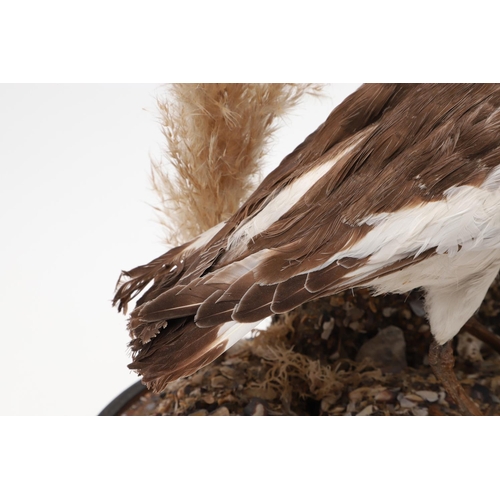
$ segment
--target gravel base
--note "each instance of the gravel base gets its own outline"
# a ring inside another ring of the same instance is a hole
[[[250,339],[241,341],[213,363],[191,376],[171,383],[165,392],[156,395],[148,391],[125,411],[124,415],[440,415],[460,415],[458,409],[450,400],[428,366],[427,353],[432,338],[425,317],[420,292],[415,291],[409,294],[373,297],[365,290],[355,290],[309,303],[286,315],[274,317],[269,328]],[[500,415],[500,355],[487,345],[468,334],[464,329],[454,340],[456,361],[455,372],[465,389],[486,415]],[[497,316],[500,312],[500,281],[497,277],[476,317],[498,336]]]

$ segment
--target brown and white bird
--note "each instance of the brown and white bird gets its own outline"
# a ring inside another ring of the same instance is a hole
[[[443,384],[466,413],[477,414],[478,410],[462,390],[452,372],[453,359],[449,342],[477,309],[500,268],[500,84],[368,84],[362,86],[333,111],[325,122],[277,166],[230,219],[141,267],[122,273],[113,302],[126,311],[129,301],[143,292],[129,318],[133,360],[129,367],[137,371],[149,387],[161,391],[169,381],[189,375],[215,359],[269,315],[288,311],[307,301],[357,287],[369,287],[376,293],[402,293],[421,287],[425,293],[426,310],[434,340],[429,358]]]

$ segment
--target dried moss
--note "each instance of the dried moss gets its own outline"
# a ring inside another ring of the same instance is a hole
[[[357,290],[304,305],[289,314],[275,318],[269,328],[251,339],[241,341],[216,361],[190,377],[173,382],[162,395],[147,393],[125,413],[131,415],[405,415],[459,415],[457,408],[448,398],[427,363],[427,351],[431,338],[426,321],[419,308],[419,293],[370,297],[366,290]],[[478,342],[479,354],[465,347],[468,342],[466,333],[455,340],[458,347],[455,370],[463,386],[487,415],[500,415],[500,355],[486,345]],[[359,348],[382,329],[392,325],[402,329],[405,337],[408,367],[398,373],[389,373],[368,359],[359,362],[355,361]],[[479,319],[499,335],[498,319],[500,293],[500,278],[492,286],[478,314]],[[335,326],[328,336],[324,335],[324,324],[333,320]]]

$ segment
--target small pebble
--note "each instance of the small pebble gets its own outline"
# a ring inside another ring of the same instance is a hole
[[[335,407],[332,412],[333,414],[337,415],[341,415],[345,413],[346,412],[346,408],[342,406],[338,406],[340,407]]]
[[[368,405],[368,406],[358,413],[357,416],[368,416],[372,414],[373,412],[373,405]]]
[[[353,320],[356,321],[360,319],[364,316],[365,312],[365,311],[357,307],[353,307],[348,313],[349,317]]]
[[[211,380],[211,384],[212,388],[219,388],[226,387],[228,384],[228,379],[222,376],[216,376]]]
[[[379,393],[375,395],[375,401],[381,403],[387,403],[395,400],[395,393],[391,391],[387,390],[384,390]]]
[[[229,416],[230,414],[230,413],[227,407],[223,406],[220,407],[215,410],[215,411],[210,414],[210,416]]]
[[[390,326],[383,329],[374,337],[363,344],[359,350],[355,360],[358,362],[368,358],[372,360],[375,365],[383,371],[387,373],[397,373],[403,370],[407,367],[406,352],[406,345],[403,332],[400,328],[394,326]]]
[[[424,407],[416,407],[412,409],[411,412],[414,416],[428,416],[429,413],[428,408]]]
[[[397,399],[399,403],[402,408],[413,408],[418,404],[406,398],[404,394],[402,393],[400,393],[397,397]]]
[[[213,395],[212,394],[208,394],[204,396],[203,395],[202,399],[205,403],[209,405],[214,403],[215,401],[215,399]]]
[[[382,309],[382,315],[387,318],[392,316],[394,313],[398,311],[398,309],[396,308],[390,307],[386,307]]]
[[[409,305],[414,314],[419,317],[425,317],[426,314],[425,311],[423,302],[419,300],[409,300]]]
[[[361,402],[362,401],[366,399],[371,391],[371,388],[365,387],[360,387],[356,389],[355,389],[349,393],[348,397],[349,397],[350,402],[355,403]]]
[[[323,330],[321,334],[321,339],[326,340],[329,338],[334,328],[335,322],[334,318],[331,318],[330,320],[323,323]]]
[[[344,310],[349,314],[351,310],[355,307],[351,302],[348,301],[344,303]]]
[[[356,403],[351,401],[347,406],[346,409],[346,414],[350,415],[355,411],[356,407]]]
[[[483,361],[483,357],[481,354],[481,347],[483,346],[483,342],[465,331],[457,335],[458,339],[457,352],[459,356],[468,361],[473,362],[479,362]]]
[[[405,395],[406,399],[416,403],[420,403],[424,401],[424,398],[419,395],[410,393],[410,394]]]
[[[246,416],[265,416],[267,413],[265,402],[259,398],[252,398],[248,404],[244,407],[243,414]]]
[[[226,366],[221,366],[220,369],[221,374],[225,377],[229,379],[234,379],[235,374],[235,370],[233,368]]]
[[[189,416],[206,416],[208,415],[208,411],[206,409],[202,409],[190,414]]]
[[[348,325],[351,330],[362,333],[365,331],[362,324],[358,321],[356,321],[349,323],[349,325]]]
[[[432,403],[438,401],[439,397],[439,396],[436,392],[432,391],[424,390],[420,390],[422,391],[415,391],[415,394],[419,395],[421,397],[426,401]]]
[[[340,307],[344,305],[345,301],[344,297],[341,295],[333,295],[332,297],[331,295],[329,302],[331,306],[336,307]]]

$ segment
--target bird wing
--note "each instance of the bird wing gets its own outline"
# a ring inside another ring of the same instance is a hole
[[[124,274],[113,300],[121,307],[150,284],[131,315],[129,324],[135,361],[130,365],[158,388],[168,381],[193,372],[219,355],[233,342],[228,338],[242,336],[247,330],[240,323],[254,324],[272,313],[285,312],[306,301],[353,287],[365,285],[375,278],[395,272],[437,253],[457,252],[459,248],[472,248],[487,232],[491,213],[496,205],[487,197],[499,187],[495,169],[500,163],[500,90],[498,85],[364,85],[337,107],[319,129],[312,134],[271,173],[232,218],[187,244],[172,250],[151,263]],[[469,205],[464,207],[464,194]]]

